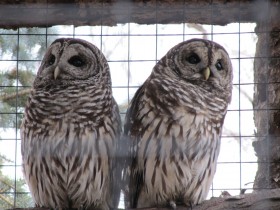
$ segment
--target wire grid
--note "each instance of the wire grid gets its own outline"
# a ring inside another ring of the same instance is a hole
[[[16,93],[29,88],[33,83],[23,86],[20,81],[20,70],[28,63],[32,68],[32,72],[36,75],[42,56],[38,59],[38,51],[43,51],[56,39],[60,37],[72,37],[79,38],[89,41],[102,50],[108,61],[111,71],[113,94],[120,107],[122,119],[124,118],[128,104],[136,91],[149,75],[157,61],[172,47],[180,42],[193,38],[206,38],[223,45],[231,57],[234,71],[233,90],[233,97],[225,120],[221,147],[216,174],[208,197],[220,196],[222,191],[226,191],[233,195],[239,194],[241,189],[252,189],[257,166],[257,162],[252,145],[255,138],[252,103],[254,86],[253,73],[253,63],[255,56],[255,47],[257,38],[254,32],[255,24],[249,23],[236,23],[225,26],[182,24],[168,24],[140,25],[132,23],[126,23],[112,27],[104,26],[84,26],[80,27],[68,26],[56,26],[48,28],[36,28],[30,29],[20,28],[16,31],[8,30],[1,30],[0,37],[5,37],[12,41],[6,44],[12,49],[16,49],[16,54],[3,53],[0,48],[1,57],[0,62],[0,74],[15,70],[18,77],[12,85],[0,84],[0,95],[7,88],[13,88]],[[9,197],[14,207],[23,207],[19,197],[29,193],[27,186],[18,191],[18,180],[23,178],[21,168],[21,155],[20,151],[21,145],[18,122],[23,112],[23,107],[18,105],[18,97],[16,97],[14,112],[0,112],[0,121],[7,117],[13,120],[13,126],[4,128],[0,125],[0,155],[5,155],[8,160],[4,160],[0,167],[0,183],[2,175],[8,176],[13,182],[12,190],[0,193],[0,203],[4,202],[3,197]],[[27,58],[25,51],[25,43],[29,43],[33,40],[39,40],[42,46],[34,45]],[[0,108],[5,102],[1,101]]]

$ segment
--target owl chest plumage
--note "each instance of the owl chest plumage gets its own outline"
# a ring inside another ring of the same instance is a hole
[[[180,95],[169,89],[168,84],[165,86],[162,80],[160,84],[161,91],[157,92],[153,90],[157,88],[149,88],[153,92],[145,92],[142,97],[139,103],[139,108],[135,125],[141,124],[143,127],[136,127],[131,131],[137,134],[137,164],[136,173],[143,173],[144,184],[139,195],[137,207],[144,207],[154,205],[165,205],[168,201],[173,200],[187,204],[189,202],[197,204],[206,198],[208,192],[216,169],[216,163],[219,152],[220,144],[220,138],[224,115],[217,109],[217,113],[211,113],[211,106],[209,103],[209,110],[202,109],[199,103],[206,100],[197,98],[193,99],[191,90],[185,91],[178,89],[176,91],[182,91]]]
[[[81,206],[88,207],[93,204],[97,206],[103,204],[110,186],[109,177],[109,171],[112,164],[108,154],[114,154],[116,147],[116,141],[118,129],[112,120],[117,120],[117,116],[114,116],[111,104],[106,104],[106,97],[110,98],[111,96],[108,92],[104,91],[98,95],[98,90],[94,90],[88,89],[83,91],[76,89],[71,89],[54,92],[45,92],[35,91],[31,96],[28,103],[31,108],[26,110],[26,114],[21,131],[23,140],[22,145],[23,163],[24,173],[37,205],[52,207],[77,208]],[[103,112],[111,113],[105,116]]]

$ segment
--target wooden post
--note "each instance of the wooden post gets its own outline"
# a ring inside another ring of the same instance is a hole
[[[279,10],[278,12],[271,10],[270,5],[266,5],[268,12],[266,18],[257,23],[256,32],[258,36],[258,40],[256,50],[256,56],[254,64],[254,79],[255,83],[254,104],[254,115],[257,132],[257,141],[253,143],[259,163],[254,185],[254,189],[258,189],[279,188],[280,186],[280,82],[280,27]]]

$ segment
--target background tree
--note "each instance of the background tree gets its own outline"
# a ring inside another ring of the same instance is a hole
[[[35,76],[39,62],[42,57],[46,47],[46,37],[42,35],[27,36],[27,34],[39,34],[42,29],[36,28],[21,28],[16,31],[0,29],[0,55],[1,61],[0,78],[0,129],[2,129],[2,135],[0,131],[0,140],[3,139],[3,133],[12,130],[17,132],[20,127],[23,115],[23,110]],[[3,174],[4,167],[8,167],[10,165],[15,165],[15,162],[0,154],[0,209],[5,209],[17,206],[25,207],[34,205],[30,195],[26,193],[27,189],[25,181],[21,178],[15,180],[14,176],[10,176]],[[31,58],[37,62],[30,62]],[[16,38],[21,35],[20,39]],[[10,113],[17,113],[15,115]]]

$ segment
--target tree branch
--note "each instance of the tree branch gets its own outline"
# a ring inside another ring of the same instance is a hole
[[[19,90],[18,92],[12,93],[8,93],[10,94],[6,93],[1,95],[0,97],[0,101],[5,101],[13,99],[17,98],[15,97],[20,97],[24,95],[28,95],[31,91],[32,88],[26,88],[28,89]]]

